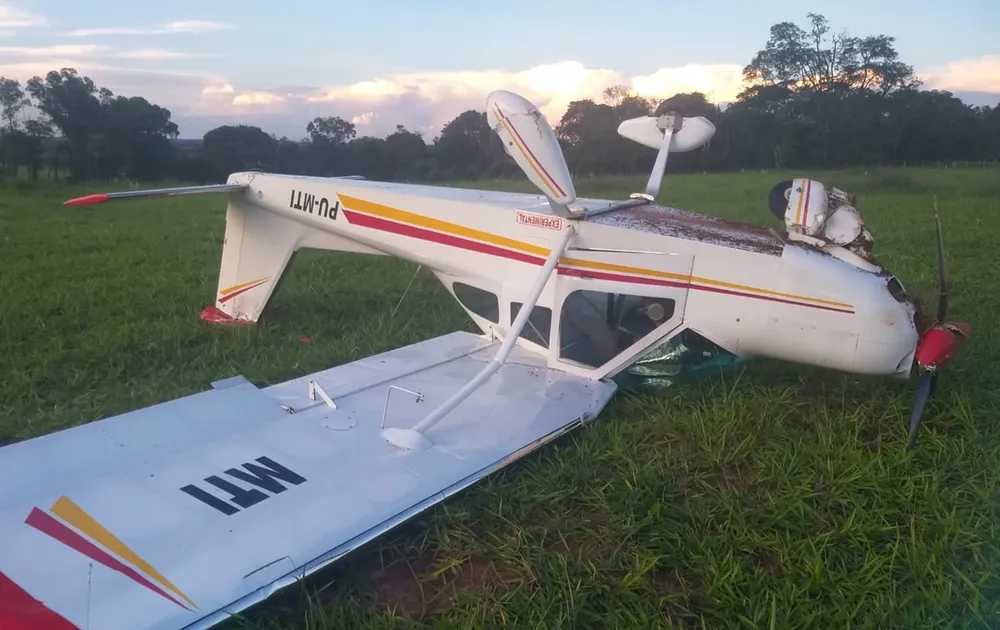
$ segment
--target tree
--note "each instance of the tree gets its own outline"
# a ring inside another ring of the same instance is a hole
[[[748,135],[769,145],[775,168],[794,163],[830,167],[860,160],[867,161],[884,156],[875,137],[885,128],[880,119],[886,115],[887,97],[894,91],[915,88],[918,84],[911,67],[899,61],[893,38],[886,35],[854,37],[842,31],[833,34],[825,16],[809,13],[809,31],[788,21],[771,26],[769,40],[744,69],[743,76],[748,86],[738,97],[739,106],[733,111],[747,124],[757,125]]]
[[[37,181],[39,173],[44,163],[46,144],[52,137],[53,131],[49,123],[39,119],[28,119],[24,125],[24,129],[17,132],[20,142],[18,150],[19,163],[27,166],[31,179]]]
[[[430,176],[431,169],[428,156],[428,147],[421,134],[409,131],[402,125],[396,125],[396,131],[386,137],[385,146],[387,153],[387,158],[390,163],[390,179],[399,180],[425,179]]]
[[[70,170],[74,180],[83,181],[88,177],[94,161],[92,157],[92,137],[101,126],[102,108],[97,96],[98,88],[89,77],[80,77],[75,69],[64,68],[59,71],[50,71],[44,80],[37,76],[28,81],[27,90],[34,99],[38,108],[49,118],[67,140],[70,157]]]
[[[764,47],[743,70],[743,78],[750,86],[750,95],[757,88],[778,85],[794,91],[813,91],[874,90],[884,94],[892,90],[917,84],[911,67],[899,61],[893,38],[886,35],[878,35],[861,38],[851,37],[845,32],[831,33],[827,19],[821,15],[809,13],[810,31],[805,30],[790,22],[781,22],[771,27],[769,39]]]
[[[669,112],[709,118],[717,129],[712,141],[699,150],[670,156],[669,170],[766,168],[793,169],[1000,159],[1000,107],[971,107],[949,92],[922,90],[910,67],[899,58],[893,37],[883,34],[856,36],[833,28],[822,15],[808,14],[804,27],[785,20],[770,27],[767,40],[744,69],[745,88],[734,103],[722,110],[700,93],[675,94],[653,100],[625,85],[611,85],[595,99],[581,99],[570,104],[554,129],[573,174],[647,174],[657,152],[622,138],[616,131],[623,120]],[[358,174],[375,179],[407,181],[523,176],[480,110],[463,111],[447,124],[430,146],[421,135],[400,125],[385,137],[359,136],[354,123],[336,116],[316,117],[307,124],[305,139],[278,138],[257,127],[227,124],[208,132],[202,140],[180,140],[169,111],[139,96],[118,96],[68,67],[30,80],[24,88],[14,79],[0,79],[0,175],[14,175],[24,165],[35,178],[46,163],[53,177],[68,167],[73,179],[126,177],[145,180],[173,177],[191,181],[218,181],[236,170],[259,169],[320,176]],[[42,112],[40,118],[28,119],[29,102]]]
[[[276,161],[278,145],[277,141],[258,127],[245,125],[224,125],[211,130],[203,136],[202,152],[213,168],[216,179],[223,179],[231,173],[254,169],[272,170]]]
[[[0,115],[2,119],[3,125],[0,129],[0,176],[17,171],[18,162],[17,135],[19,124],[18,116],[22,109],[30,103],[17,80],[0,77]]]
[[[354,124],[339,117],[318,117],[313,119],[307,126],[307,132],[313,142],[328,142],[334,144],[343,144],[356,137],[356,128]]]
[[[434,154],[443,176],[459,179],[471,179],[481,176],[489,171],[495,161],[501,159],[502,149],[496,135],[490,127],[485,113],[474,110],[466,110],[444,126],[439,137],[434,141]]]
[[[12,131],[19,127],[18,116],[25,107],[30,104],[30,99],[27,98],[18,80],[0,77],[0,115],[5,128]]]
[[[313,173],[326,175],[343,174],[343,170],[346,166],[346,144],[356,137],[356,128],[354,124],[340,117],[332,116],[315,118],[308,124],[306,129],[311,141],[309,156]]]

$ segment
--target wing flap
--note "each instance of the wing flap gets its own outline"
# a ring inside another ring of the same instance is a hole
[[[592,381],[545,368],[544,359],[517,348],[503,369],[428,433],[437,445],[426,451],[399,451],[381,439],[380,426],[410,427],[474,376],[496,351],[496,342],[462,331],[261,389],[237,380],[210,391],[6,447],[0,473],[33,483],[0,500],[0,571],[55,612],[82,627],[89,616],[91,627],[207,628],[328,563],[597,414],[615,390],[612,383]],[[77,548],[24,521],[30,516],[56,530],[76,533]],[[309,391],[312,381],[333,400],[334,408]],[[106,553],[100,558],[79,537]]]

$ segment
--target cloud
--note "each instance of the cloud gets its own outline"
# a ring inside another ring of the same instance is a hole
[[[198,101],[204,88],[211,85],[217,85],[224,81],[223,77],[215,74],[116,67],[102,62],[100,58],[94,56],[65,54],[67,55],[39,58],[29,57],[6,63],[0,55],[0,75],[20,80],[23,84],[34,76],[45,76],[48,72],[62,68],[75,68],[80,75],[89,77],[100,87],[108,87],[115,95],[132,96],[141,96],[153,103],[170,109],[175,121],[182,119],[189,103]],[[200,137],[207,129],[195,131],[183,137]],[[80,46],[84,49],[96,47]],[[69,47],[50,47],[55,48],[73,48]]]
[[[268,132],[295,138],[304,137],[306,124],[315,116],[340,116],[357,124],[359,133],[380,136],[392,132],[399,123],[432,139],[446,123],[466,109],[484,110],[486,94],[495,89],[508,89],[518,92],[538,105],[553,126],[557,124],[570,101],[589,98],[600,100],[604,88],[624,83],[643,95],[665,98],[679,91],[702,90],[720,101],[734,98],[740,87],[740,65],[696,65],[660,69],[647,75],[627,76],[609,69],[591,69],[574,60],[541,65],[518,71],[434,71],[403,73],[347,84],[329,83],[321,87],[276,87],[240,85],[227,77],[209,74],[165,72],[149,69],[125,69],[99,63],[102,46],[61,46],[44,49],[10,47],[22,58],[18,63],[0,66],[0,73],[25,79],[62,67],[73,67],[116,94],[139,95],[170,110],[184,137],[199,137],[218,124],[256,124]],[[133,59],[157,60],[164,57],[158,49],[131,51]]]
[[[149,27],[124,27],[84,28],[71,31],[66,35],[73,37],[84,37],[118,35],[146,35],[192,33],[203,33],[232,29],[236,27],[224,22],[195,20],[182,20],[169,22],[159,26]]]
[[[374,112],[365,112],[365,113],[352,117],[350,121],[353,124],[357,126],[365,126],[371,123],[375,116]]]
[[[977,58],[954,61],[944,65],[930,68],[916,73],[923,81],[925,89],[936,89],[954,92],[977,92],[1000,93],[1000,55],[994,54]]]
[[[38,27],[42,27],[47,25],[47,21],[45,17],[39,14],[31,13],[15,7],[8,4],[0,3],[0,29],[12,29]]]
[[[245,91],[233,97],[232,104],[236,106],[267,106],[281,104],[287,100],[284,96],[265,91]]]
[[[349,84],[326,86],[318,94],[304,99],[315,109],[326,107],[350,118],[355,117],[381,134],[392,131],[398,122],[430,134],[437,133],[444,124],[466,109],[482,110],[488,93],[495,89],[507,89],[521,94],[536,104],[554,126],[572,101],[583,99],[601,100],[604,89],[616,85],[626,85],[642,96],[664,98],[679,92],[702,91],[712,100],[722,102],[734,100],[742,85],[742,66],[737,64],[695,64],[674,68],[663,68],[647,75],[628,76],[610,69],[591,69],[576,61],[564,61],[512,72],[503,70],[406,73]]]
[[[0,38],[7,38],[14,37],[16,36],[16,32],[12,30],[0,30]]]
[[[206,96],[220,94],[231,94],[235,91],[232,85],[228,84],[229,83],[219,86],[208,86],[202,89],[202,94]]]
[[[141,96],[170,110],[184,138],[196,138],[222,123],[258,125],[267,132],[296,139],[304,136],[307,123],[316,116],[339,116],[356,124],[360,135],[385,136],[401,124],[430,140],[440,133],[442,126],[467,109],[484,110],[487,93],[496,89],[511,89],[535,103],[553,126],[557,125],[570,102],[581,99],[601,100],[604,88],[624,84],[645,97],[663,99],[681,92],[700,91],[716,103],[731,102],[742,89],[742,64],[697,64],[660,68],[646,74],[628,75],[611,69],[589,68],[577,61],[563,61],[520,70],[452,71],[422,71],[372,77],[365,81],[346,83],[316,81],[319,87],[245,84],[230,76],[208,72],[172,72],[151,68],[125,68],[114,66],[114,59],[122,57],[150,63],[184,54],[155,48],[118,52],[94,45],[64,45],[43,47],[0,47],[0,75],[25,80],[57,68],[72,67],[117,94]],[[958,61],[919,73],[927,87],[997,95],[993,102],[1000,101],[1000,55]]]
[[[184,58],[191,56],[186,53],[161,49],[138,49],[119,53],[118,56],[124,58],[142,60],[162,60]]]
[[[89,45],[58,45],[33,47],[19,46],[0,46],[0,58],[7,57],[22,58],[46,58],[83,57],[108,48],[105,46]]]

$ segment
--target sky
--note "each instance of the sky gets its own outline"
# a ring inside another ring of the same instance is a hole
[[[486,96],[493,89],[510,89],[533,101],[554,126],[571,100],[600,97],[604,87],[623,83],[644,96],[666,98],[678,92],[702,91],[717,103],[731,102],[740,90],[741,70],[767,42],[770,25],[787,20],[806,28],[809,11],[825,15],[833,28],[853,35],[886,34],[894,37],[901,60],[912,65],[927,89],[947,89],[971,104],[996,106],[1000,101],[1000,8],[998,0],[952,0],[945,4],[923,0],[831,0],[803,3],[798,0],[716,0],[712,2],[674,3],[632,0],[506,0],[500,3],[447,0],[353,0],[172,0],[154,3],[101,0],[0,0],[0,75],[24,81],[54,69],[70,66],[117,94],[141,96],[170,110],[183,138],[197,138],[220,124],[252,124],[278,136],[300,139],[314,116],[340,116],[355,123],[359,135],[385,136],[400,124],[432,141],[443,125],[468,108],[483,110]]]

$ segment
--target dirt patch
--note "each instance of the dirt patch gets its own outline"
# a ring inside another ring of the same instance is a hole
[[[704,481],[713,488],[731,490],[746,491],[758,485],[760,478],[759,472],[749,466],[724,466],[719,468],[712,470],[703,477]]]
[[[763,548],[755,551],[753,555],[754,561],[763,569],[767,572],[773,574],[779,574],[783,572],[783,569],[778,552],[772,549]]]
[[[441,557],[437,550],[411,558],[401,559],[385,567],[368,569],[367,575],[374,585],[377,595],[377,605],[392,609],[415,620],[425,620],[433,615],[453,598],[463,592],[476,591],[492,588],[503,591],[511,584],[520,582],[521,578],[512,570],[499,569],[491,562],[483,558],[472,556],[456,564]]]
[[[452,596],[463,591],[480,591],[486,588],[492,588],[502,591],[512,584],[520,583],[523,579],[511,569],[496,566],[493,562],[479,557],[469,557],[457,566],[441,573],[432,583],[436,590],[438,595]]]
[[[433,570],[433,558],[429,556],[419,556],[413,559],[400,559],[385,567],[371,569],[366,573],[376,588],[378,603],[412,618],[419,619],[426,614],[428,601],[433,593],[428,593],[421,578],[425,574]]]
[[[685,628],[702,628],[701,611],[702,605],[694,589],[685,586],[674,570],[656,566],[649,574],[650,585],[661,598],[661,609],[664,614],[672,623]]]
[[[780,257],[785,244],[767,228],[727,220],[712,216],[679,209],[655,205],[645,205],[595,216],[591,220],[595,223],[689,240],[693,240]]]
[[[578,556],[587,557],[595,553],[594,549],[587,545],[579,542],[580,538],[588,538],[575,533],[571,528],[569,531],[555,530],[546,532],[543,546],[548,549],[564,556]],[[580,528],[597,531],[607,528],[611,525],[609,517],[604,513],[594,510],[580,510],[569,516],[576,520]]]
[[[675,597],[684,595],[684,587],[673,571],[657,567],[650,572],[650,584],[657,593],[666,597]]]

